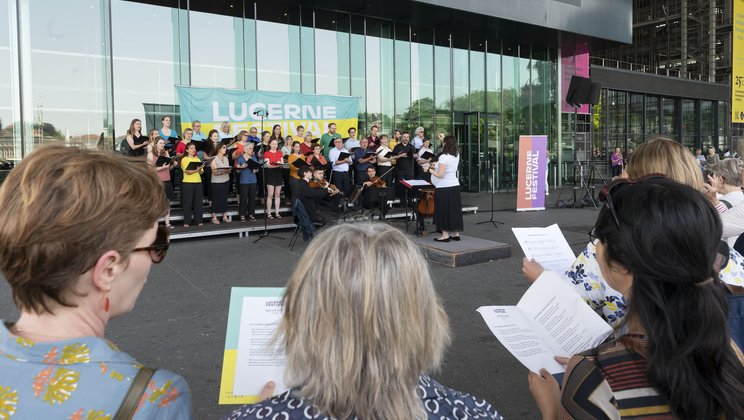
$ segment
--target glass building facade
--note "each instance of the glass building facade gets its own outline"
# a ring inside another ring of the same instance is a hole
[[[426,129],[426,137],[436,138],[438,133],[456,134],[464,154],[463,181],[471,190],[488,190],[492,184],[490,173],[515,172],[519,134],[549,134],[553,154],[558,148],[556,101],[558,64],[556,48],[503,39],[487,30],[471,31],[468,27],[419,25],[349,12],[309,7],[298,1],[116,0],[0,0],[0,20],[7,29],[0,31],[0,151],[2,158],[17,161],[43,143],[58,142],[81,146],[111,148],[122,139],[132,119],[142,118],[146,129],[160,128],[160,118],[167,114],[179,119],[175,86],[182,85],[356,96],[360,98],[359,131],[365,134],[376,123],[384,134],[396,129],[412,132],[419,125]]]
[[[713,146],[721,152],[731,149],[737,150],[738,142],[731,142],[730,102],[679,97],[662,96],[608,89],[604,89],[601,94],[599,104],[593,107],[591,118],[591,128],[587,120],[583,131],[592,132],[592,147],[599,161],[608,161],[614,147],[619,147],[624,151],[636,147],[644,141],[660,136],[671,138],[679,141],[691,150]]]

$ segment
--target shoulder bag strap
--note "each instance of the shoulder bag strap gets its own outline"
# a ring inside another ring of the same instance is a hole
[[[114,417],[114,420],[131,420],[142,396],[147,388],[149,382],[157,369],[151,369],[143,366],[138,372],[133,381],[122,403]]]

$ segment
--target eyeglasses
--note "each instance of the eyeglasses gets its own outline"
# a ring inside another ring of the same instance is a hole
[[[617,189],[622,185],[632,186],[642,181],[658,178],[665,178],[664,174],[650,174],[634,180],[624,179],[619,179],[609,183],[602,189],[598,195],[599,201],[605,203],[609,210],[618,229],[620,226],[619,219],[617,215],[611,195],[612,191]]]
[[[596,227],[589,231],[588,234],[590,239],[590,243],[591,243],[596,246],[601,239],[599,237],[596,232]]]
[[[167,227],[163,225],[159,225],[157,231],[156,237],[152,245],[147,247],[142,247],[133,249],[132,252],[144,251],[148,252],[153,263],[157,264],[163,261],[169,248],[169,232]]]

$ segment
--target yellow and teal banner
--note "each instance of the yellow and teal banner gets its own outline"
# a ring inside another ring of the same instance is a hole
[[[272,125],[279,124],[282,128],[282,134],[295,136],[297,127],[301,125],[315,137],[319,137],[328,130],[328,123],[335,123],[337,127],[336,131],[344,137],[350,127],[357,128],[360,97],[339,96],[248,90],[176,86],[180,106],[181,122],[181,131],[192,126],[193,122],[199,120],[202,124],[202,132],[207,133],[212,129],[219,129],[224,122],[230,122],[230,132],[236,134],[243,130],[249,130],[252,126],[261,131],[261,117],[255,114],[260,110],[266,110],[266,115],[263,122],[264,130],[271,131]]]
[[[732,102],[732,122],[737,123],[744,123],[744,0],[733,0],[733,7],[734,16],[733,23],[733,38],[732,59],[733,63],[731,87],[732,91],[731,104]]]

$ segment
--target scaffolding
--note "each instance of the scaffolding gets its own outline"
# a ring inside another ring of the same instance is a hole
[[[700,80],[730,85],[732,66],[732,36],[733,0],[633,0],[633,44],[601,51],[592,51],[594,57],[631,63],[645,67],[655,73],[672,75],[687,79]]]

